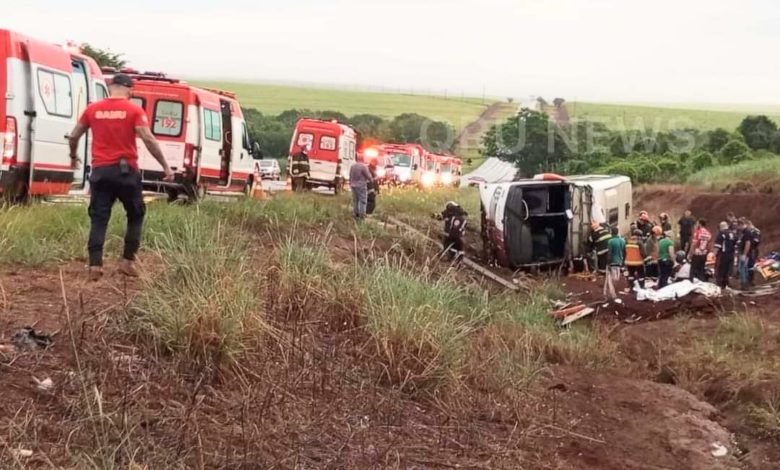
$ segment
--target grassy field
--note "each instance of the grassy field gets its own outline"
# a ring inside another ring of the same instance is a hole
[[[691,175],[687,179],[688,183],[714,190],[722,189],[728,185],[733,185],[739,183],[749,183],[755,186],[776,186],[780,178],[780,157],[773,156],[754,160],[750,160],[733,165],[707,168]]]
[[[780,122],[780,109],[769,107],[734,106],[727,108],[708,107],[704,105],[697,105],[707,109],[690,109],[655,106],[649,106],[593,103],[581,102],[568,102],[567,108],[572,118],[603,120],[607,126],[613,129],[620,129],[621,123],[627,128],[635,128],[639,122],[650,128],[656,126],[662,131],[670,129],[687,128],[695,128],[706,130],[720,127],[730,130],[735,129],[748,114],[765,114]]]
[[[404,113],[417,113],[434,119],[447,121],[459,130],[477,119],[490,102],[484,104],[481,98],[456,97],[449,99],[438,96],[367,92],[322,88],[311,88],[253,83],[223,82],[194,82],[198,85],[236,91],[243,106],[255,108],[266,114],[274,115],[289,109],[332,110],[341,112],[349,116],[364,113],[375,114],[385,118],[391,118]]]

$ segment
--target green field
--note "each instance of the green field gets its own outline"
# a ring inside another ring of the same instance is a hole
[[[684,128],[695,128],[705,130],[721,127],[730,130],[735,129],[746,116],[752,114],[766,114],[775,121],[780,122],[780,111],[777,107],[757,105],[753,107],[746,105],[690,105],[706,109],[689,109],[670,107],[643,105],[631,105],[578,102],[568,102],[566,106],[572,118],[601,120],[612,129],[620,129],[622,124],[629,129],[638,127],[638,123],[642,123],[646,129],[656,127],[661,131]]]
[[[315,111],[331,110],[341,112],[349,116],[364,113],[374,114],[389,119],[404,113],[417,113],[433,119],[447,121],[459,130],[477,119],[487,107],[480,98],[456,97],[449,99],[442,96],[435,96],[370,92],[252,83],[226,82],[206,82],[194,81],[197,85],[233,91],[237,93],[243,106],[256,108],[265,114],[274,115],[290,109],[309,109]]]

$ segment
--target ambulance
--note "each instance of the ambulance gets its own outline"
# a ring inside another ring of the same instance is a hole
[[[461,160],[452,155],[444,155],[439,157],[439,166],[438,181],[440,185],[447,187],[459,187],[460,185],[461,168],[462,164]]]
[[[255,161],[263,157],[258,145],[251,143],[240,105],[234,93],[215,89],[199,88],[160,73],[140,72],[130,69],[117,70],[103,69],[109,82],[114,73],[120,72],[131,76],[134,81],[131,100],[145,110],[154,136],[158,142],[168,164],[175,174],[174,182],[163,182],[163,168],[140,141],[138,141],[139,163],[144,189],[168,194],[170,200],[175,200],[182,194],[191,199],[201,198],[209,193],[244,193],[250,196],[256,184],[261,182],[259,164]]]
[[[333,189],[336,194],[340,193],[348,180],[350,170],[356,159],[357,134],[354,129],[335,120],[330,121],[310,118],[301,118],[296,124],[289,151],[288,168],[292,168],[292,157],[304,148],[308,148],[309,167],[310,171],[309,176],[303,183],[305,188],[324,187]]]
[[[373,164],[376,168],[375,173],[375,180],[378,184],[385,185],[396,185],[398,179],[395,173],[395,168],[392,160],[388,153],[385,144],[372,145],[357,151],[357,161],[361,161],[370,166]]]
[[[65,47],[38,40],[13,31],[0,29],[0,89],[5,97],[0,100],[0,135],[2,139],[2,159],[0,163],[0,190],[6,199],[17,200],[28,196],[65,195],[71,192],[84,192],[91,159],[91,136],[89,132],[80,142],[78,150],[79,163],[73,169],[69,155],[68,135],[89,103],[105,98],[108,93],[101,71],[96,62],[71,45]]]
[[[402,144],[383,144],[386,154],[391,158],[398,183],[404,185],[415,185],[419,186],[423,185],[423,180],[429,181],[430,177],[423,178],[427,171],[432,156],[425,148],[418,144],[408,143]]]

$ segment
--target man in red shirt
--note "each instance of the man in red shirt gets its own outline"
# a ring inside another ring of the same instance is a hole
[[[142,192],[141,177],[138,167],[137,136],[143,141],[146,147],[163,168],[165,173],[164,181],[172,181],[174,175],[167,163],[157,142],[152,135],[144,110],[130,101],[133,84],[132,78],[123,74],[117,74],[112,81],[109,98],[90,104],[69,136],[71,163],[75,167],[78,161],[77,152],[79,140],[88,129],[92,130],[92,166],[89,179],[91,192],[89,211],[91,226],[88,245],[89,257],[89,277],[93,282],[102,278],[103,250],[107,226],[111,216],[112,207],[117,199],[123,204],[127,217],[124,251],[119,271],[127,276],[138,277],[134,264],[135,256],[139,248],[145,210]]]
[[[693,235],[692,243],[690,248],[691,270],[691,277],[702,281],[706,281],[706,262],[710,249],[710,245],[712,238],[711,234],[706,227],[707,223],[705,219],[699,219],[697,227]]]

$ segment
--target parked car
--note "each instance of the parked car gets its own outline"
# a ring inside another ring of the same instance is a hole
[[[258,171],[262,179],[267,179],[277,181],[281,180],[281,169],[279,164],[277,160],[271,159],[263,160],[258,160],[257,163]]]

